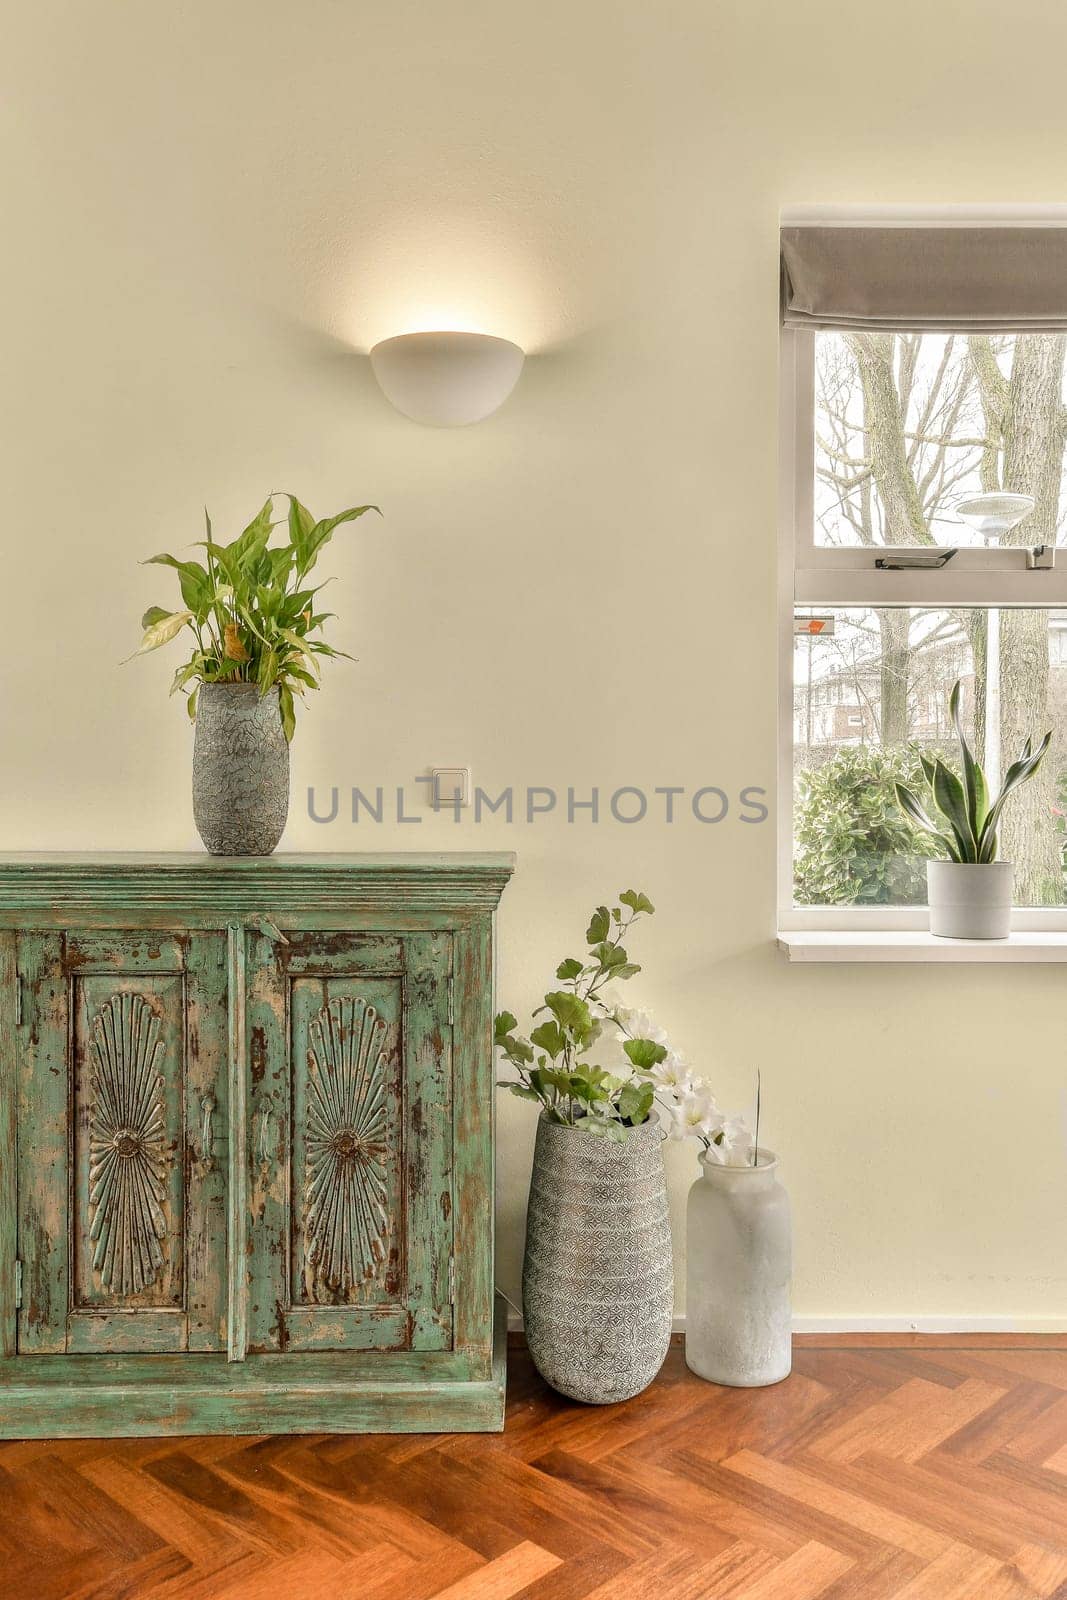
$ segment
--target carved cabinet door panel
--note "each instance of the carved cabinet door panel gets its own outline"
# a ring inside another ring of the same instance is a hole
[[[20,1352],[161,1352],[220,1349],[225,1339],[226,1008],[224,935],[136,931],[20,933],[17,954],[27,1010],[19,1085],[18,1231],[24,1281],[17,1342]]]
[[[448,1013],[453,939],[448,932],[363,935],[345,932],[293,932],[284,946],[258,934],[249,937],[248,1012],[251,1241],[248,1280],[249,1350],[451,1350],[452,1343],[450,1272],[452,1241],[452,1039]]]

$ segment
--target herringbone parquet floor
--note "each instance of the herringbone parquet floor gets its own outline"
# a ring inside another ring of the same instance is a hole
[[[261,1600],[582,1600],[809,1600],[1025,1600],[1067,1600],[1067,1349],[972,1343],[944,1348],[798,1348],[793,1377],[773,1390],[716,1389],[688,1375],[677,1345],[654,1389],[625,1406],[602,1411],[570,1405],[544,1389],[520,1346],[512,1350],[507,1431],[501,1436],[151,1440],[0,1445],[0,1594],[25,1600]]]

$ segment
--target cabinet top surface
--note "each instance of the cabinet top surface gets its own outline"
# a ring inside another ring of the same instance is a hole
[[[64,912],[90,906],[113,910],[138,907],[161,914],[173,906],[230,918],[248,913],[355,913],[361,907],[404,911],[493,908],[512,873],[515,859],[511,852],[281,854],[268,857],[214,857],[204,853],[98,853],[30,852],[0,854],[0,917],[8,924],[26,909],[61,919]]]
[[[215,856],[202,852],[0,852],[0,870],[22,869],[27,871],[79,869],[143,872],[175,870],[215,872],[312,871],[351,871],[360,873],[433,872],[512,873],[516,858],[514,852],[423,852],[381,853],[377,852],[277,853],[270,856]]]

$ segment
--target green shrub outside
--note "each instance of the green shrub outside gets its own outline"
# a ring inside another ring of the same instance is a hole
[[[912,826],[897,804],[893,787],[896,780],[922,789],[923,777],[916,747],[864,746],[839,750],[820,766],[800,775],[794,825],[795,855],[793,880],[797,904],[923,904],[926,900],[925,860],[938,854],[935,842]]]

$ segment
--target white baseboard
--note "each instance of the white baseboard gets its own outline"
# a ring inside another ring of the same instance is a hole
[[[936,1315],[902,1316],[882,1316],[858,1314],[850,1316],[794,1316],[793,1325],[795,1333],[853,1333],[876,1332],[901,1333],[995,1333],[1042,1334],[1067,1332],[1067,1317],[1053,1315],[1012,1317],[1003,1315],[940,1316]],[[684,1328],[684,1318],[678,1319]]]
[[[823,1317],[800,1315],[793,1318],[793,1331],[800,1334],[897,1333],[961,1333],[1046,1334],[1067,1332],[1067,1316],[914,1316],[878,1316],[858,1313],[853,1315]],[[522,1318],[509,1302],[508,1331],[522,1331]],[[674,1333],[685,1333],[685,1316],[681,1315],[673,1318]]]

